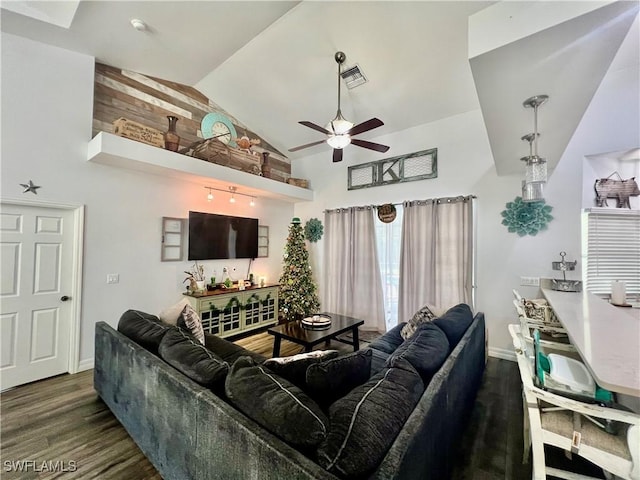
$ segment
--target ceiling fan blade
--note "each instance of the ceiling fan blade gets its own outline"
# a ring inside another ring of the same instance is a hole
[[[358,139],[351,138],[351,144],[361,147],[380,152],[387,152],[390,147],[385,145]]]
[[[343,149],[334,149],[333,152],[333,163],[342,161],[343,157]]]
[[[291,152],[294,152],[310,147],[321,144],[326,142],[326,140],[321,140],[299,146],[292,148],[287,151]]]
[[[302,125],[307,126],[307,127],[323,133],[329,135],[332,133],[330,132],[323,127],[320,126],[308,121],[301,121],[297,123],[299,123]]]
[[[379,127],[385,124],[378,118],[373,118],[352,127],[347,133],[351,136],[353,136]]]

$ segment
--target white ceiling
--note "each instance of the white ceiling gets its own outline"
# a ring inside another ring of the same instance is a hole
[[[474,58],[470,64],[467,45],[469,17],[496,2],[466,1],[371,2],[203,1],[131,1],[29,2],[4,0],[1,13],[2,31],[94,56],[99,62],[194,86],[252,130],[282,151],[323,138],[320,134],[296,123],[302,119],[323,125],[335,116],[337,104],[337,67],[332,55],[340,49],[347,54],[346,66],[358,63],[370,82],[350,91],[343,87],[342,110],[345,117],[356,123],[378,116],[386,125],[358,137],[367,139],[482,108],[499,175],[524,170],[517,160],[528,152],[519,137],[531,130],[532,114],[521,106],[527,96],[545,93],[552,95],[547,112],[540,110],[540,132],[556,130],[548,121],[553,108],[571,108],[571,120],[564,119],[558,146],[547,144],[558,159],[590,100],[589,91],[598,84],[638,10],[638,2],[629,2],[582,21],[569,22]],[[593,59],[579,64],[576,74],[594,79],[582,92],[573,92],[578,77],[565,76],[543,67],[564,63],[568,72],[574,59]],[[616,28],[610,26],[620,11],[632,11],[631,20]],[[294,159],[326,149],[329,160],[330,148],[322,145],[288,155]],[[372,160],[407,152],[401,146],[393,145],[387,154],[372,152]],[[129,23],[132,18],[142,19],[149,27],[147,32],[135,31]],[[628,61],[638,63],[637,38],[627,53]],[[512,77],[510,70],[521,69],[524,62],[530,75]],[[558,51],[555,63],[541,58]],[[550,91],[541,79],[549,79],[555,89]]]

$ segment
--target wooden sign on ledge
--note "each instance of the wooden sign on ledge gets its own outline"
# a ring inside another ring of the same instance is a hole
[[[113,122],[114,130],[114,134],[124,137],[157,147],[164,148],[164,138],[163,133],[155,129],[127,119],[122,116]]]

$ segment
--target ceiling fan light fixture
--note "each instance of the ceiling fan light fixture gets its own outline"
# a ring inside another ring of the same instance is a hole
[[[336,117],[325,126],[326,130],[333,133],[335,135],[342,135],[346,133],[353,128],[354,124],[343,117],[340,111],[338,111]]]
[[[337,135],[331,135],[327,138],[327,142],[332,148],[337,149],[343,149],[351,143],[351,139],[349,135],[343,134]]]

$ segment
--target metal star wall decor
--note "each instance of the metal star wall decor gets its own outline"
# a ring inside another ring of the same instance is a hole
[[[35,194],[37,194],[37,189],[41,188],[41,186],[38,186],[33,183],[30,179],[28,184],[19,184],[24,188],[23,193],[31,192]]]

